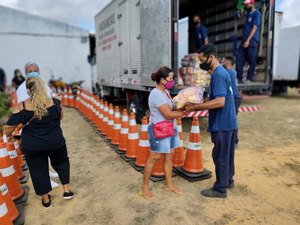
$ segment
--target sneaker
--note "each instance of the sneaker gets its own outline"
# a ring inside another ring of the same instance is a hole
[[[239,142],[239,138],[237,136],[235,139],[235,144],[238,144]]]
[[[55,172],[51,172],[49,169],[49,172],[50,178],[57,178],[58,176],[59,175]]]
[[[227,198],[227,194],[226,193],[222,193],[213,189],[213,188],[209,189],[205,189],[200,192],[201,194],[202,195],[206,197],[210,197],[214,198],[212,197],[221,198]]]
[[[244,84],[252,84],[252,81],[250,80],[246,80],[245,79]]]
[[[52,189],[54,189],[58,187],[59,186],[58,183],[57,183],[50,179]]]
[[[63,199],[68,200],[68,199],[72,199],[75,195],[76,194],[71,191],[68,192],[64,192],[63,195]]]

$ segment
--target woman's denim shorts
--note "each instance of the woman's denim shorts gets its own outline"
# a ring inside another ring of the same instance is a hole
[[[177,147],[181,146],[181,142],[178,133],[177,128],[175,128],[174,135],[171,137],[164,138],[160,139],[155,138],[153,129],[152,124],[149,124],[148,129],[149,138],[150,146],[150,150],[151,152],[162,153],[171,153],[171,149],[177,148]]]

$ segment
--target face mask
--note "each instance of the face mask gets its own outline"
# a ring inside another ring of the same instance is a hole
[[[28,78],[33,77],[35,77],[39,76],[39,72],[31,72],[27,74]]]
[[[248,13],[251,12],[251,7],[249,6],[245,6],[244,8]]]
[[[167,81],[166,85],[165,83],[164,86],[165,88],[169,90],[174,86],[174,80],[170,81]]]
[[[211,69],[211,60],[208,64],[208,57],[207,60],[204,62],[200,64],[200,68],[203,70],[207,71]]]

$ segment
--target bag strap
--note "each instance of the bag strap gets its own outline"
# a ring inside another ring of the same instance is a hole
[[[176,107],[173,100],[168,91],[165,91],[167,96],[171,101],[173,106],[173,110],[175,110]]]
[[[55,108],[56,112],[60,119],[61,116],[61,114],[58,110],[58,107],[56,103],[54,98],[52,98]]]
[[[22,128],[24,128],[24,127],[29,125],[33,120],[35,118],[34,115],[33,115],[29,121],[25,124],[24,124]]]

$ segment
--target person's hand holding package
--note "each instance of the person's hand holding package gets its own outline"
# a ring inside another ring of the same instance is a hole
[[[189,109],[195,104],[198,104],[203,102],[203,94],[205,89],[202,87],[189,87],[191,88],[187,88],[180,91],[177,96],[174,97],[173,100],[175,102],[177,110],[178,109],[184,109],[188,111],[186,107]]]

